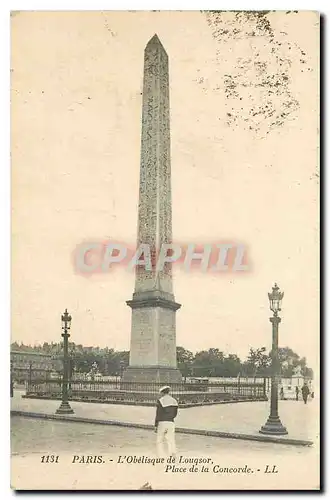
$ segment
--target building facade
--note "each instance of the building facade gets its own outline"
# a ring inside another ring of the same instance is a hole
[[[11,374],[15,383],[24,383],[31,379],[42,378],[47,378],[51,372],[58,371],[60,364],[60,360],[49,354],[42,353],[38,352],[28,351],[12,350],[10,354],[11,360]]]

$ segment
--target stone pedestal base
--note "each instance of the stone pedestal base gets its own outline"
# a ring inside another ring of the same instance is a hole
[[[274,416],[276,417],[270,415],[265,425],[260,428],[259,433],[269,435],[284,435],[289,434],[287,430],[283,425],[279,417]]]
[[[181,373],[178,368],[162,367],[129,367],[123,372],[122,382],[126,382],[159,383],[163,384],[180,383],[182,382],[182,377]]]
[[[68,402],[64,402],[62,401],[60,406],[56,411],[55,413],[58,414],[73,414],[74,412],[72,408],[70,406]]]

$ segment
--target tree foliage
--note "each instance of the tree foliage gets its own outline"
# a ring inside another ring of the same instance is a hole
[[[177,346],[177,365],[184,377],[256,377],[269,376],[271,372],[271,352],[267,352],[265,347],[251,347],[244,362],[234,353],[226,354],[218,348],[214,347],[194,353],[181,346]],[[73,373],[89,373],[97,368],[102,375],[120,375],[129,363],[129,351],[117,351],[112,348],[101,348],[97,346],[86,346],[69,342],[70,368]],[[300,365],[302,374],[312,378],[313,372],[307,365],[306,358],[302,358],[289,347],[282,347],[278,350],[282,377],[291,377],[295,369]],[[63,343],[47,342],[34,346],[15,342],[10,345],[12,350],[19,350],[27,352],[37,352],[49,354],[55,359],[61,359],[63,355]]]

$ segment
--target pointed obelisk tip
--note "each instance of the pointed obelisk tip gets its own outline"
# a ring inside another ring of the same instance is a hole
[[[160,40],[157,34],[155,33],[151,39],[149,40],[148,45],[151,44],[161,44]]]
[[[162,48],[165,52],[165,50],[157,34],[154,34],[154,35],[149,41],[146,46],[146,49],[152,46],[158,46]]]

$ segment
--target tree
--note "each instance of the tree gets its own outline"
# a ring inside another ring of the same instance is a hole
[[[194,358],[194,356],[192,352],[180,346],[177,346],[176,350],[177,362],[179,364],[191,364]]]
[[[210,377],[213,376],[221,376],[223,372],[223,365],[225,357],[224,358],[224,353],[217,348],[210,348],[210,349],[202,351],[197,352],[195,356],[193,364],[194,374],[198,376]]]
[[[241,370],[241,361],[239,357],[237,355],[233,354],[229,354],[224,360],[223,365],[222,376],[231,377],[237,377]]]
[[[243,376],[266,376],[271,374],[271,358],[264,347],[250,349],[246,359],[243,363],[236,354],[232,353],[226,355],[219,348],[214,347],[194,353],[179,345],[176,350],[177,360],[177,365],[184,377],[190,376],[207,377],[237,377],[239,373]],[[69,341],[69,350],[71,361],[71,369],[78,373],[90,373],[94,361],[98,365],[100,372],[105,375],[119,375],[129,363],[129,351],[116,351],[112,348],[107,347],[103,348],[92,346],[88,347]],[[290,378],[295,367],[300,366],[303,376],[312,377],[314,372],[307,366],[306,358],[302,358],[289,347],[280,347],[279,352],[279,359],[281,367],[281,376]],[[13,342],[10,349],[32,352],[41,352],[49,354],[55,359],[63,357],[63,342],[45,342],[41,345],[26,345],[22,343]]]
[[[249,353],[245,365],[245,370],[248,375],[255,377],[258,375],[262,375],[263,376],[268,374],[271,363],[271,358],[269,354],[266,354],[266,350],[265,346],[260,348],[250,348]]]
[[[279,347],[278,351],[279,357],[279,361],[281,369],[281,375],[284,377],[291,377],[294,369],[298,366],[302,366],[302,373],[306,366],[306,362],[305,358],[300,359],[299,355],[290,348],[286,346],[287,347]]]
[[[192,352],[180,346],[177,346],[176,351],[177,361],[177,365],[182,374],[185,378],[190,375],[191,375],[191,369],[194,356]]]

